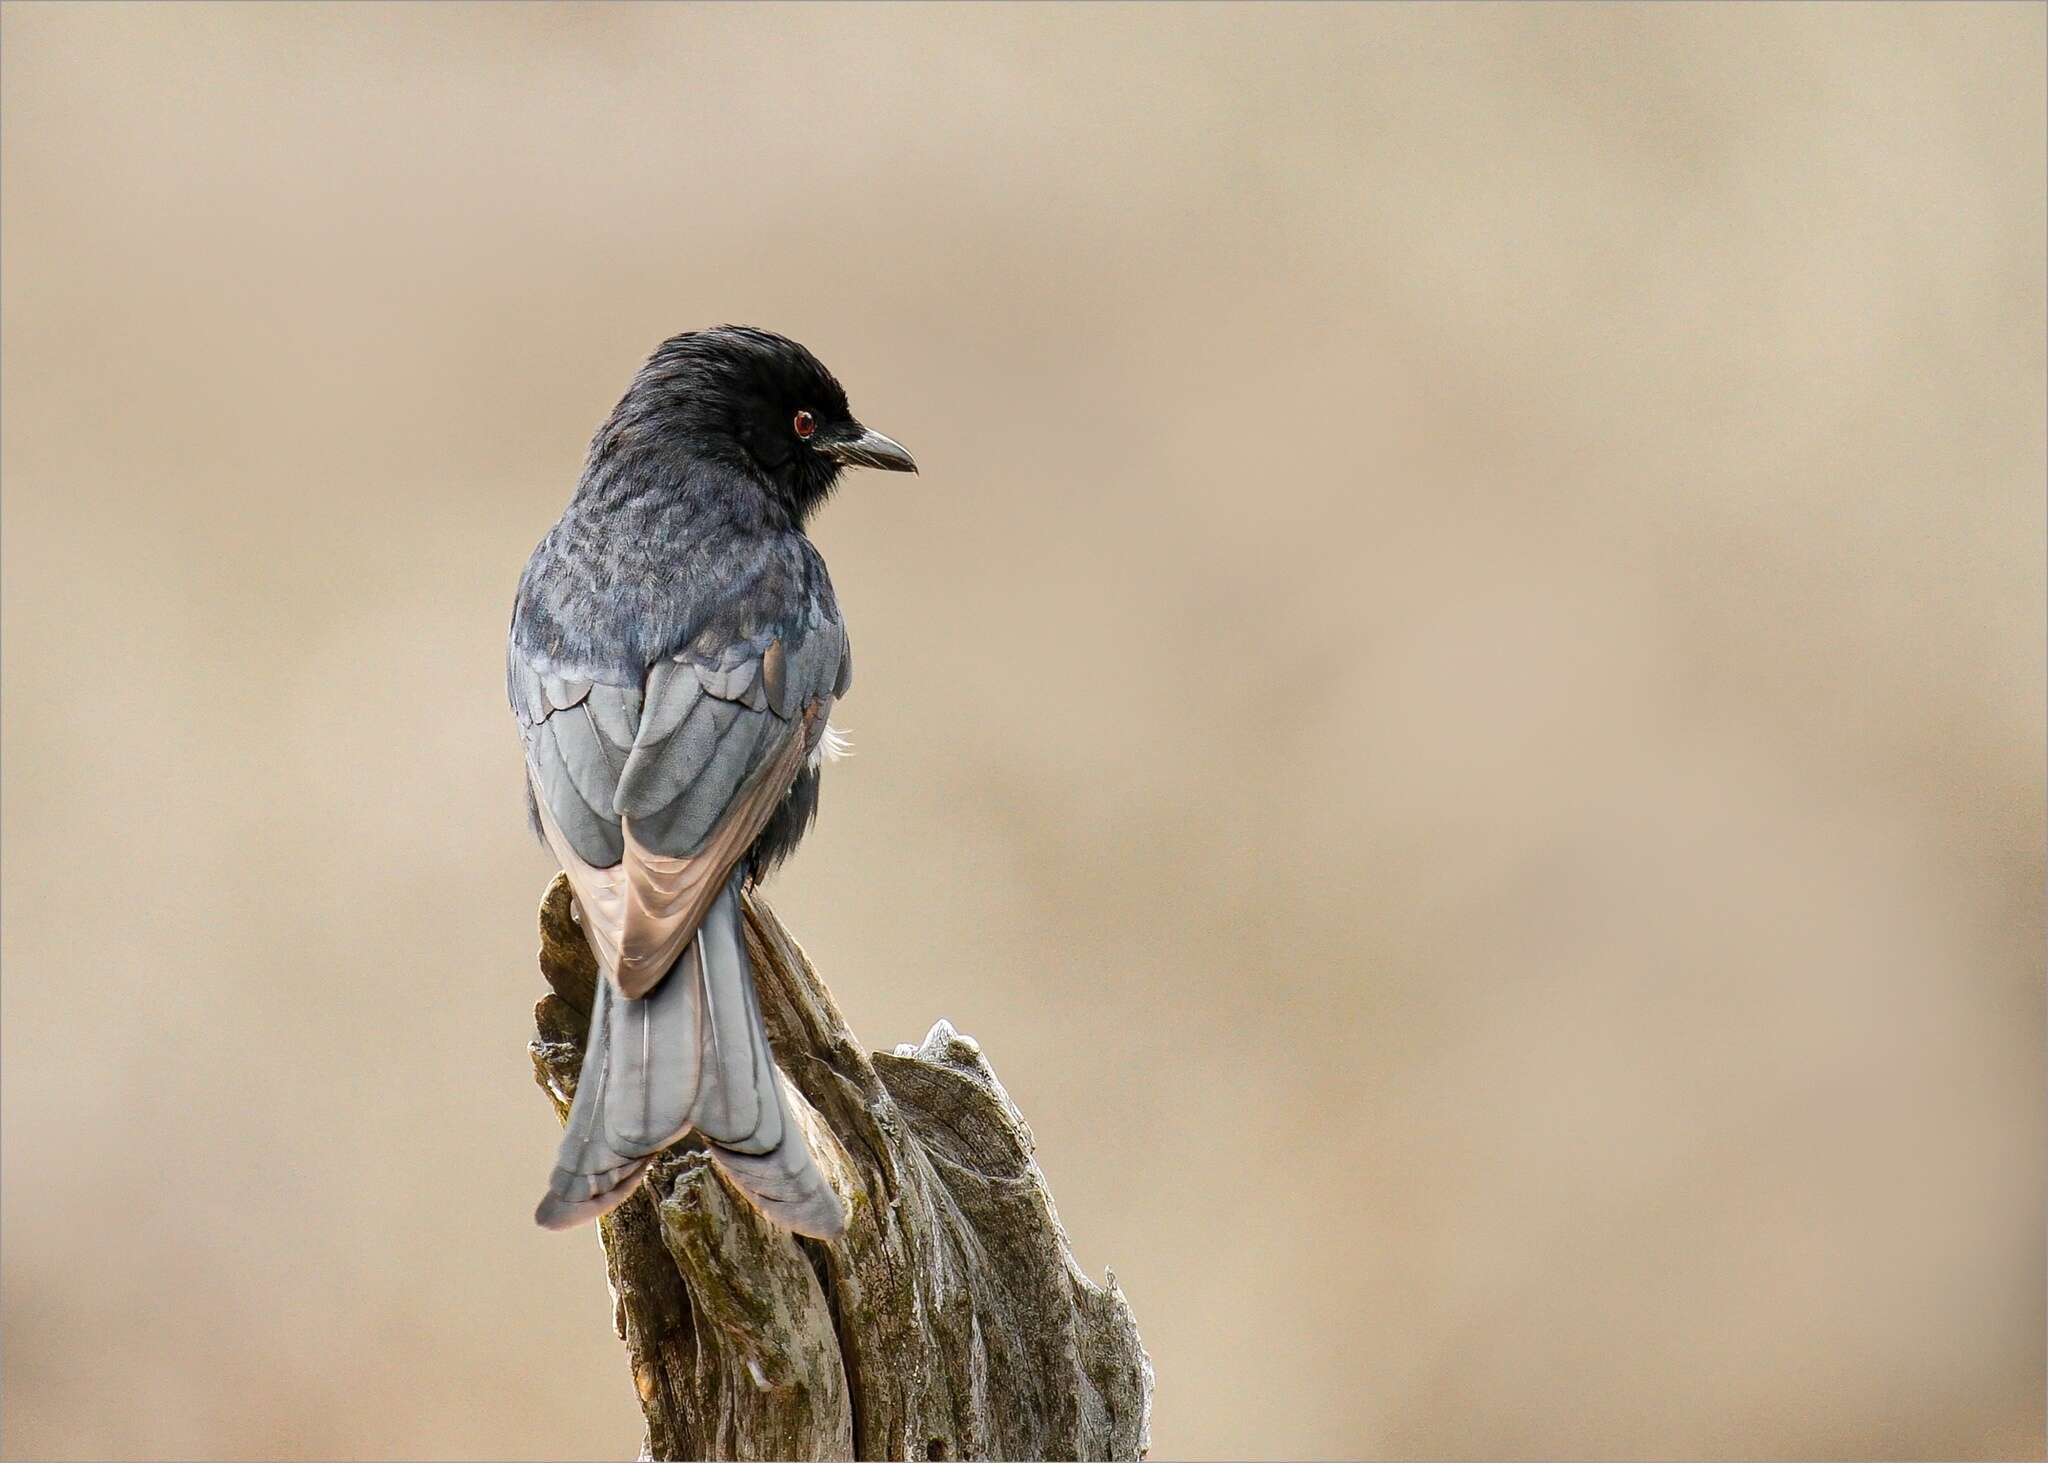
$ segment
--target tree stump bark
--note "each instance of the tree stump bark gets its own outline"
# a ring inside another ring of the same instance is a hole
[[[1078,1268],[1035,1161],[1031,1133],[974,1041],[940,1020],[920,1045],[871,1055],[860,1048],[822,982],[773,912],[751,891],[745,900],[746,931],[764,1015],[794,1110],[848,1212],[848,1232],[831,1245],[795,1236],[761,1217],[689,1137],[659,1158],[633,1199],[599,1222],[615,1312],[647,1428],[643,1457],[658,1459],[1140,1459],[1147,1449],[1153,1371],[1112,1271],[1099,1287]],[[531,1051],[537,1079],[564,1118],[574,1091],[597,973],[564,878],[557,877],[541,905],[541,970],[553,992],[538,1003]]]

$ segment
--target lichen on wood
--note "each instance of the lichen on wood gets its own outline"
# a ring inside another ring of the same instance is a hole
[[[647,1428],[644,1456],[657,1459],[1136,1459],[1147,1449],[1153,1371],[1113,1274],[1099,1287],[1077,1265],[1034,1157],[1030,1131],[976,1043],[939,1020],[921,1044],[870,1055],[856,1042],[823,983],[766,903],[748,893],[745,926],[764,1016],[797,1116],[848,1211],[847,1234],[830,1244],[795,1236],[761,1217],[689,1138],[657,1160],[636,1196],[599,1222],[619,1334]],[[597,971],[560,877],[541,904],[541,970],[553,992],[539,1002],[531,1051],[537,1079],[563,1116],[573,1094]]]

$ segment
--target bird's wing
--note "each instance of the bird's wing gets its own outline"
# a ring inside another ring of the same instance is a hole
[[[640,687],[625,688],[557,674],[512,646],[508,682],[525,743],[529,777],[543,834],[570,878],[594,949],[622,996],[637,1000],[660,982],[824,735],[831,702],[845,690],[850,671],[846,634],[837,616],[813,601],[763,628],[736,631],[717,623],[650,667]]]

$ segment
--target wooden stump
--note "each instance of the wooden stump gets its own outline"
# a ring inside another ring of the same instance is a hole
[[[689,1137],[658,1159],[635,1197],[599,1223],[615,1308],[648,1431],[643,1456],[658,1459],[1138,1459],[1146,1452],[1153,1373],[1116,1279],[1097,1287],[1076,1264],[1035,1161],[1031,1133],[975,1042],[940,1020],[920,1045],[870,1055],[857,1044],[823,983],[770,909],[751,891],[745,900],[746,930],[764,1016],[799,1119],[848,1212],[848,1232],[832,1245],[797,1237],[762,1218]],[[536,1006],[537,1037],[530,1048],[538,1080],[564,1118],[574,1091],[597,973],[564,878],[556,878],[541,906],[541,970],[554,992]]]

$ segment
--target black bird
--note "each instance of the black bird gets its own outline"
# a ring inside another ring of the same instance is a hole
[[[508,642],[508,692],[525,744],[530,809],[538,832],[567,873],[601,971],[582,1073],[538,1223],[560,1229],[609,1211],[629,1197],[653,1157],[694,1127],[722,1166],[770,1217],[797,1231],[831,1239],[845,1218],[787,1107],[759,1009],[741,925],[740,891],[793,851],[817,813],[820,763],[837,745],[827,717],[851,684],[850,645],[825,564],[803,529],[847,465],[916,471],[905,448],[854,420],[838,380],[801,344],[759,329],[730,326],[673,336],[653,353],[593,440],[571,503],[531,556],[519,585]]]

